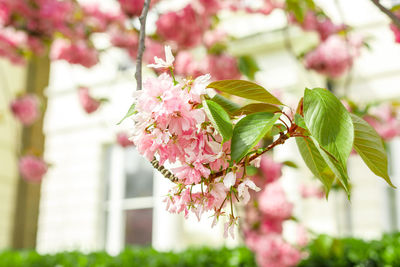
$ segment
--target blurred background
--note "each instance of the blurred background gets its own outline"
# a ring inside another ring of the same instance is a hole
[[[129,119],[117,125],[132,103],[136,83],[134,78],[135,64],[133,52],[115,45],[106,33],[99,30],[89,37],[98,52],[98,62],[89,67],[62,56],[50,61],[48,56],[30,56],[24,64],[13,64],[5,57],[0,63],[0,248],[35,248],[43,254],[69,250],[79,250],[85,252],[103,250],[116,255],[128,245],[150,245],[159,250],[182,250],[191,246],[236,246],[244,243],[243,238],[223,239],[223,223],[211,229],[212,218],[203,218],[200,223],[193,215],[186,219],[180,215],[167,213],[163,199],[171,186],[170,182],[154,170],[126,139],[133,126]],[[243,66],[235,66],[242,74],[232,76],[251,79],[272,91],[287,103],[295,103],[302,95],[304,88],[328,87],[338,95],[363,106],[400,98],[400,45],[395,42],[389,19],[368,0],[314,1],[336,25],[349,25],[341,36],[361,36],[368,45],[363,46],[351,66],[343,75],[331,77],[317,72],[304,65],[304,54],[313,49],[321,42],[316,32],[303,30],[300,23],[288,25],[287,12],[275,7],[268,13],[221,9],[218,14],[217,30],[224,32],[223,51]],[[319,186],[303,163],[294,141],[289,141],[287,145],[274,151],[273,157],[276,162],[294,161],[299,168],[282,167],[281,181],[289,201],[294,204],[293,214],[303,225],[317,234],[324,233],[337,237],[352,236],[370,239],[379,238],[382,233],[398,231],[400,224],[400,200],[398,190],[391,189],[383,179],[375,177],[357,155],[351,156],[349,163],[349,174],[352,184],[352,198],[350,203],[342,190],[332,190],[328,199],[316,197],[304,197],[303,186]],[[153,6],[148,16],[147,34],[162,48],[152,55],[163,56],[163,43],[171,43],[178,62],[180,53],[189,51],[199,62],[214,52],[206,45],[180,45],[175,37],[167,38],[157,30],[157,22],[162,14],[179,11],[192,1],[165,0]],[[10,102],[27,92],[34,93],[39,97],[43,114],[34,124],[25,127],[12,113]],[[21,157],[28,154],[40,156],[48,165],[44,178],[35,181],[21,178]],[[395,133],[387,141],[391,179],[396,186],[400,185],[400,140]],[[119,12],[121,3],[113,0],[83,1],[79,4],[96,6],[104,12]],[[137,15],[132,15],[126,28],[137,35],[138,24]],[[296,231],[289,222],[284,225],[284,236],[290,239]],[[9,52],[5,47],[17,39],[15,34],[9,43],[2,41],[1,48],[6,57]],[[181,76],[196,76],[195,71],[188,73],[189,65],[184,65]],[[219,73],[231,67],[228,62],[221,62]],[[144,77],[155,76],[152,70],[144,67]],[[75,51],[76,61],[88,53]],[[385,1],[387,7],[395,6],[396,1]],[[333,50],[331,55],[335,57],[341,51]],[[204,72],[212,71],[209,65]],[[398,117],[394,116],[395,123],[399,123]],[[223,79],[231,78],[229,72]],[[190,39],[195,33],[187,33]]]

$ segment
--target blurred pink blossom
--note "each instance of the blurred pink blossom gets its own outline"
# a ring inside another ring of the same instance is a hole
[[[80,87],[78,90],[78,94],[80,103],[83,108],[85,111],[85,112],[89,114],[94,112],[100,107],[101,103],[101,101],[94,98],[89,94],[89,88],[85,87]]]
[[[297,265],[301,259],[302,255],[300,251],[288,243],[284,241],[280,235],[274,234],[264,235],[252,234],[250,233],[246,239],[246,243],[255,253],[257,262],[260,267],[292,267]]]
[[[395,24],[391,23],[390,25],[390,29],[391,29],[393,33],[395,38],[395,42],[398,43],[400,43],[400,30]],[[396,16],[400,18],[400,10],[398,10],[395,12]]]
[[[332,78],[337,78],[344,74],[353,64],[353,59],[359,55],[359,50],[361,46],[362,42],[358,39],[351,40],[347,43],[345,39],[337,35],[332,35],[323,42],[314,50],[306,54],[305,59],[305,64],[306,68],[314,70],[321,74],[328,76]]]
[[[16,99],[11,102],[10,107],[11,110],[15,117],[24,125],[30,125],[32,124],[39,118],[40,114],[39,102],[38,98],[34,95],[32,94],[28,94]]]
[[[223,30],[221,29],[217,29],[215,30],[207,31],[204,35],[203,40],[204,44],[209,48],[218,43],[224,42],[225,41],[227,37],[227,33]]]
[[[323,41],[327,39],[330,36],[339,32],[340,31],[345,29],[345,25],[342,24],[338,25],[333,23],[332,20],[324,15],[318,15],[311,11],[308,11],[302,22],[298,22],[293,14],[290,18],[291,22],[298,23],[304,31],[316,31],[319,35],[320,39]]]
[[[68,40],[58,39],[53,43],[50,56],[54,60],[65,60],[72,64],[79,64],[87,68],[89,68],[97,64],[99,60],[98,57],[98,51],[90,44],[83,40],[79,40],[74,43],[70,43]]]
[[[391,29],[393,33],[395,38],[395,42],[398,43],[400,43],[400,30],[396,25],[392,24],[390,24],[390,29]]]
[[[134,145],[132,141],[129,140],[128,134],[124,132],[119,132],[121,133],[118,133],[116,137],[117,139],[118,144],[123,147],[125,148],[126,147],[132,146]]]
[[[207,29],[210,22],[207,17],[200,16],[190,3],[186,7],[176,12],[170,12],[162,14],[159,18],[156,23],[157,29],[157,33],[162,37],[167,40],[175,42],[179,47],[187,47],[185,48],[193,47],[199,44],[202,40],[203,32]]]
[[[126,14],[129,16],[140,16],[144,5],[144,0],[118,0],[118,1],[120,4],[121,8],[124,12]],[[151,3],[151,7],[159,1],[157,0],[152,0]]]
[[[297,233],[296,240],[296,244],[302,247],[306,246],[307,245],[309,241],[308,232],[304,225],[299,224],[298,226],[297,224],[296,235]]]
[[[187,51],[182,51],[177,54],[175,64],[175,70],[176,74],[186,77],[197,77],[197,76],[205,74],[206,70],[206,66],[205,62],[201,61],[196,61],[193,56],[191,52]]]
[[[321,187],[317,186],[308,186],[304,184],[303,183],[300,187],[300,193],[303,198],[311,198],[313,197],[321,199],[324,198],[325,194],[324,190]]]
[[[236,58],[230,55],[226,54],[221,54],[219,55],[208,55],[206,59],[206,66],[207,64],[206,70],[215,80],[238,79],[242,76],[238,68],[238,64]]]
[[[266,184],[267,183],[272,183],[281,177],[282,173],[281,171],[282,167],[282,164],[274,161],[270,156],[263,156],[261,159],[260,165],[260,169],[265,179]]]
[[[12,63],[17,64],[23,64],[26,62],[25,59],[21,53],[22,49],[26,47],[27,36],[25,32],[16,30],[10,27],[8,27],[1,30],[0,35],[0,56],[8,58]]]
[[[27,181],[36,182],[40,182],[45,174],[46,174],[48,167],[46,163],[40,158],[31,155],[27,155],[20,158],[19,163],[19,170],[23,178],[27,180]]]
[[[293,208],[293,204],[288,201],[285,193],[280,183],[277,181],[267,185],[261,193],[259,197],[259,205],[260,209],[264,214],[270,218],[283,220],[291,217]]]
[[[385,141],[389,141],[395,137],[400,135],[400,122],[399,115],[395,111],[390,105],[383,105],[372,109],[370,115],[363,116],[365,120],[372,126],[373,126],[378,133]]]

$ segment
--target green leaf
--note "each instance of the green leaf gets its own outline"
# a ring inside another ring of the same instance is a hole
[[[229,113],[232,114],[241,107],[237,104],[222,96],[218,94],[217,94],[212,98],[212,102],[213,101],[217,103],[222,107]]]
[[[302,157],[307,166],[313,174],[316,177],[322,182],[325,188],[326,194],[328,196],[331,186],[335,178],[335,175],[329,167],[312,141],[307,138],[300,137],[296,137],[296,142]]]
[[[205,100],[204,102],[203,100],[203,105],[208,118],[209,118],[212,123],[216,129],[221,135],[223,138],[223,142],[224,142],[231,139],[233,130],[233,126],[231,122],[230,118],[228,114],[220,105],[215,102],[211,100]]]
[[[137,113],[137,111],[135,109],[135,103],[131,105],[128,111],[125,116],[121,119],[122,120],[118,122],[117,125],[121,124],[125,119]]]
[[[250,80],[254,80],[255,78],[255,73],[260,70],[257,63],[254,59],[253,57],[247,55],[239,57],[238,63],[238,67],[241,73],[248,77]]]
[[[266,89],[259,85],[252,82],[241,80],[221,80],[223,81],[218,81],[210,83],[206,88],[213,88],[220,91],[241,97],[271,104],[284,105],[280,101],[266,90]]]
[[[280,134],[280,133],[285,131],[286,129],[286,128],[283,124],[277,123],[276,125],[275,123],[269,132],[268,135],[270,136],[274,136]]]
[[[349,200],[350,198],[350,191],[349,180],[346,167],[339,161],[335,158],[329,154],[325,152],[325,151],[314,137],[310,136],[309,138],[310,138],[320,153],[320,154],[333,173],[334,173],[336,177],[341,183],[348,195]]]
[[[237,115],[245,115],[258,112],[271,112],[269,113],[281,112],[281,109],[278,107],[277,106],[265,103],[251,103],[237,110],[232,114]]]
[[[392,183],[389,176],[388,171],[388,161],[387,154],[385,150],[383,140],[375,130],[374,128],[361,118],[351,113],[351,117],[353,121],[354,129],[354,148],[361,157],[372,172],[378,176],[383,178],[390,186],[396,188]]]
[[[233,161],[239,162],[263,137],[272,127],[281,115],[282,114],[276,114],[265,112],[261,112],[248,115],[239,121],[234,128],[232,137],[231,148],[231,157]]]
[[[297,164],[295,162],[291,161],[286,161],[282,162],[283,165],[294,168],[298,168]]]
[[[294,117],[294,121],[296,125],[304,129],[307,129],[307,127],[305,123],[304,119],[301,115],[296,113]]]
[[[250,166],[246,166],[246,173],[248,176],[252,176],[257,174],[259,173],[259,169],[256,167],[249,165]]]
[[[339,160],[346,171],[347,161],[352,149],[354,136],[354,127],[349,113],[340,101],[332,93],[325,89],[319,88],[311,90],[306,88],[304,95],[304,120],[307,127],[311,134],[325,150]]]

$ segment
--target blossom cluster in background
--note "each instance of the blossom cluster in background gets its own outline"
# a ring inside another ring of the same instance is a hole
[[[33,182],[40,182],[46,173],[48,168],[47,164],[42,158],[31,155],[27,155],[22,157],[19,159],[19,170],[21,174],[21,175],[26,181]]]
[[[397,136],[400,136],[400,114],[399,109],[393,105],[387,104],[382,104],[371,108],[367,114],[363,118],[372,126],[373,126],[380,136],[386,141],[390,141]]]
[[[282,174],[282,164],[274,161],[270,156],[262,156],[260,164],[260,172],[257,176],[253,178],[257,185],[264,190],[257,192],[252,192],[253,196],[252,201],[247,204],[245,208],[245,219],[243,229],[246,245],[255,253],[258,265],[262,267],[272,267],[276,266],[285,267],[295,266],[302,258],[302,253],[301,248],[307,244],[308,240],[306,231],[302,225],[298,225],[299,234],[295,244],[291,244],[282,237],[284,222],[291,219],[293,210],[293,203],[289,202],[279,180]]]
[[[18,97],[12,101],[10,105],[10,109],[13,114],[22,124],[27,126],[33,124],[39,118],[41,114],[40,107],[40,103],[38,98],[33,94],[28,94],[20,97]]]

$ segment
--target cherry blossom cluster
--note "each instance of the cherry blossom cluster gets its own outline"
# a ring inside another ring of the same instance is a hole
[[[12,112],[16,119],[17,119],[24,125],[30,125],[34,123],[39,117],[41,115],[40,106],[40,102],[37,96],[33,94],[27,94],[19,97],[18,97],[11,102],[10,107],[11,112]]]
[[[26,181],[33,182],[39,182],[42,180],[48,169],[48,164],[40,157],[39,157],[29,154],[24,156],[19,159],[19,170],[21,174],[21,175]]]
[[[320,42],[316,47],[306,53],[304,57],[304,64],[307,69],[313,70],[332,79],[341,77],[344,74],[352,67],[355,58],[359,56],[361,47],[363,43],[363,38],[348,34],[348,27],[343,24],[336,24],[321,11],[318,12],[309,10],[302,21],[298,21],[294,15],[290,14],[289,18],[291,22],[300,26],[305,31],[317,32]],[[339,34],[343,32],[345,34]]]
[[[398,107],[396,108],[395,106],[388,103],[386,103],[371,108],[368,112],[363,118],[372,126],[373,126],[380,136],[386,141],[390,141],[394,138],[400,135],[400,111]]]
[[[94,65],[98,62],[98,53],[91,40],[92,33],[106,32],[113,25],[123,25],[126,16],[120,12],[103,12],[98,5],[82,5],[75,1],[71,0],[58,1],[56,0],[0,0],[0,55],[5,56],[15,63],[24,63],[26,58],[30,56],[32,53],[41,55],[48,53],[49,47],[55,39],[61,40],[51,48],[51,55],[52,59],[63,59],[75,64],[80,64],[86,67],[90,67]]]
[[[252,192],[252,201],[248,203],[245,209],[245,219],[243,229],[246,245],[255,253],[258,265],[262,267],[275,267],[273,266],[285,267],[296,266],[298,262],[302,259],[302,253],[301,248],[305,246],[308,241],[307,232],[303,226],[299,224],[298,227],[296,244],[291,244],[283,238],[283,226],[284,222],[291,219],[293,210],[293,204],[289,202],[279,180],[282,174],[282,164],[274,161],[268,156],[262,156],[260,164],[259,173],[253,178],[257,185],[264,189],[259,192]]]
[[[331,78],[338,78],[344,74],[350,69],[354,62],[354,59],[359,56],[362,43],[362,39],[358,38],[349,38],[347,41],[344,37],[337,35],[332,35],[318,45],[316,49],[309,52],[305,55],[304,61],[306,69],[311,69],[321,74]]]
[[[143,90],[136,93],[135,108],[136,114],[132,116],[135,126],[131,139],[134,143],[138,151],[150,161],[156,160],[159,165],[170,166],[171,173],[177,180],[176,185],[165,199],[167,210],[173,213],[183,213],[186,217],[191,210],[200,220],[203,213],[209,211],[214,212],[214,226],[220,216],[225,215],[224,208],[230,205],[231,209],[228,221],[225,225],[225,236],[229,234],[233,237],[237,218],[233,212],[233,203],[240,201],[246,202],[250,200],[249,189],[258,190],[254,182],[247,178],[243,166],[230,165],[230,141],[225,143],[208,118],[201,102],[208,97],[206,88],[211,77],[207,75],[200,76],[192,80],[184,80],[179,82],[174,78],[172,64],[174,60],[170,48],[166,47],[166,60],[155,58],[155,64],[148,65],[155,68],[165,68],[171,70],[171,75],[164,73],[157,77],[147,79],[143,85]]]

